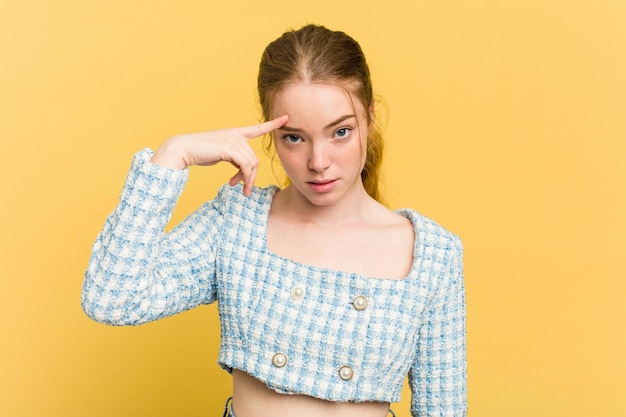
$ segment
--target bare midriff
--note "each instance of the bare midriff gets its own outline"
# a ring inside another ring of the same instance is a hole
[[[237,417],[327,417],[385,417],[389,409],[389,404],[380,402],[333,402],[302,395],[290,395],[280,394],[270,389],[262,382],[242,371],[234,369],[232,373],[233,379],[233,410]]]

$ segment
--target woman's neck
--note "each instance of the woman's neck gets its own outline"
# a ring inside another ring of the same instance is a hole
[[[279,192],[275,197],[272,206],[272,211],[281,216],[284,215],[298,221],[316,225],[322,227],[335,227],[361,221],[367,218],[372,206],[378,204],[367,193],[360,183],[360,186],[356,186],[347,194],[339,200],[331,204],[321,205],[314,204],[301,193],[292,184]]]

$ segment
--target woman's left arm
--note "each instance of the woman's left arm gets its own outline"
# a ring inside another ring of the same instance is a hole
[[[409,380],[412,393],[411,412],[413,416],[426,417],[464,417],[467,412],[467,375],[466,352],[465,296],[463,278],[462,244],[457,238],[450,250],[449,262],[450,266],[440,279],[439,289],[420,329],[418,348],[414,362],[409,374]]]

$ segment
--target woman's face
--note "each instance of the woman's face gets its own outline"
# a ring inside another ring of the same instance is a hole
[[[299,82],[287,86],[276,95],[272,104],[272,118],[287,114],[289,118],[285,126],[273,132],[273,138],[278,156],[294,188],[313,205],[329,205],[363,191],[361,172],[365,164],[368,124],[363,106],[359,100],[345,89],[332,84],[315,84]]]

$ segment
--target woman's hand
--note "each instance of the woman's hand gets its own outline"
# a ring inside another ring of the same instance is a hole
[[[256,175],[259,162],[254,152],[247,142],[252,139],[264,135],[284,125],[288,119],[287,114],[267,122],[238,128],[233,128],[201,133],[187,134],[175,136],[166,141],[157,149],[150,162],[166,167],[176,169],[183,169],[192,165],[211,166],[223,161],[229,162],[239,170],[228,183],[232,186],[243,180],[245,195],[250,195]]]

